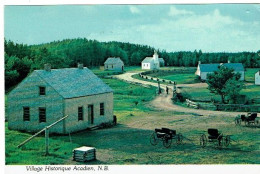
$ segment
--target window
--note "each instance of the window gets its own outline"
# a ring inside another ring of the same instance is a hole
[[[42,122],[46,122],[46,108],[42,107],[40,107],[39,110],[39,122],[41,123]]]
[[[83,107],[78,107],[78,121],[83,120]]]
[[[23,121],[30,121],[30,111],[29,107],[23,107]]]
[[[45,87],[39,87],[39,95],[45,95]]]
[[[100,115],[104,115],[104,103],[100,103]]]

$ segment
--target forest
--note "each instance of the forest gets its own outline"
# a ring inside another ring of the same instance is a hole
[[[57,68],[76,67],[77,63],[83,63],[85,66],[90,67],[103,66],[104,61],[109,57],[120,57],[124,62],[126,66],[132,66],[141,65],[141,61],[146,57],[152,57],[155,48],[145,45],[127,43],[111,41],[112,42],[101,42],[94,40],[89,40],[85,38],[78,38],[76,39],[67,39],[60,41],[53,41],[53,42],[36,45],[19,44],[9,40],[4,39],[5,73],[5,85],[6,91],[20,82],[31,72],[36,69],[42,69],[44,64],[48,63],[52,64],[52,68]],[[260,49],[256,52],[247,52],[229,53],[223,52],[211,53],[203,52],[200,50],[189,51],[167,52],[164,50],[158,50],[159,57],[164,58],[166,66],[176,66],[193,67],[197,66],[199,60],[203,63],[223,63],[229,61],[243,63],[244,67],[249,68],[260,68]]]

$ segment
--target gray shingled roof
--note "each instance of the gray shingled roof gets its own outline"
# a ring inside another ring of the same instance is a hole
[[[223,63],[225,64],[220,65],[222,64],[201,64],[199,65],[201,73],[202,72],[210,72],[217,71],[219,66],[225,66],[225,67],[234,69],[234,71],[244,71],[244,67],[243,67],[242,63]]]
[[[151,63],[153,61],[153,57],[147,57],[141,62],[144,63]]]
[[[119,64],[123,63],[124,64],[122,60],[119,58],[109,58],[103,63],[106,64],[114,64],[121,63]]]
[[[107,85],[91,71],[87,68],[80,69],[78,68],[66,68],[62,69],[52,69],[51,71],[39,70],[35,70],[35,71],[42,79],[56,90],[62,97],[66,98],[70,98],[86,96],[99,94],[113,92],[113,90]]]

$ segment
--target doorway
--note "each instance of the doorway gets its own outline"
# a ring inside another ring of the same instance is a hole
[[[94,124],[94,116],[93,105],[88,105],[88,121],[90,124]]]

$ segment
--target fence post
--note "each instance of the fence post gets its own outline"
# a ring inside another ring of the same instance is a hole
[[[45,140],[46,150],[46,154],[44,155],[49,155],[49,128],[46,127],[45,130]]]

